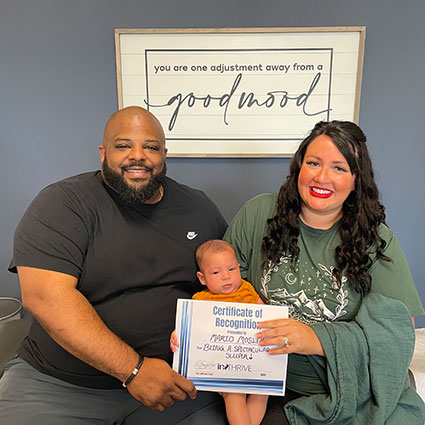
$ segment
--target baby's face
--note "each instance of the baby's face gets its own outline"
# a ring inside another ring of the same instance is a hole
[[[230,249],[227,249],[220,252],[206,254],[202,262],[202,269],[198,276],[202,284],[207,286],[210,291],[215,294],[230,294],[238,290],[241,284],[241,278],[239,266],[234,252]]]

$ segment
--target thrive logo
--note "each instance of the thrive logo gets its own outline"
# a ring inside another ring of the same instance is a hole
[[[252,372],[253,368],[252,364],[230,364],[232,363],[223,364],[217,363],[217,370],[223,370],[229,372],[235,371],[240,372]]]
[[[217,363],[217,369],[220,370],[231,370],[231,365],[229,364],[223,364]]]

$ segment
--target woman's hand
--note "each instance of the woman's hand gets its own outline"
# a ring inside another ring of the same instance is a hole
[[[301,322],[294,319],[277,319],[275,320],[265,321],[258,323],[258,328],[264,329],[255,335],[259,340],[259,345],[264,346],[277,346],[267,352],[272,355],[295,353],[306,355],[318,355],[325,356],[322,346],[318,337],[311,327]]]

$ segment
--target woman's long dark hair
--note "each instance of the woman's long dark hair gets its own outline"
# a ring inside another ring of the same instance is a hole
[[[290,171],[288,176],[279,191],[277,213],[275,217],[268,220],[268,233],[263,240],[263,250],[268,260],[276,264],[283,253],[290,253],[294,265],[299,255],[299,248],[297,244],[299,233],[299,215],[301,211],[301,200],[298,190],[298,177],[307,148],[312,141],[322,134],[331,138],[334,144],[346,159],[351,171],[355,176],[355,188],[344,202],[342,209],[343,215],[339,225],[341,243],[335,250],[335,256],[336,266],[332,272],[337,282],[341,283],[342,271],[356,291],[362,294],[367,293],[371,287],[371,278],[368,272],[372,262],[369,254],[371,250],[376,250],[377,257],[386,261],[392,260],[383,254],[386,243],[378,234],[379,225],[385,222],[385,209],[379,201],[379,193],[374,178],[374,174],[370,157],[366,145],[366,138],[363,132],[356,124],[346,121],[318,122],[306,139],[301,143],[290,164]]]

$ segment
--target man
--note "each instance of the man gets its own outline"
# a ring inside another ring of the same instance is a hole
[[[19,275],[23,304],[36,320],[19,352],[19,358],[9,364],[0,383],[0,422],[11,425],[38,424],[70,425],[95,423],[186,424],[184,418],[192,414],[192,422],[215,423],[222,420],[218,395],[205,393],[197,395],[193,384],[170,368],[169,334],[174,327],[176,298],[188,298],[196,291],[194,253],[200,243],[213,238],[221,238],[226,227],[225,221],[213,203],[201,192],[179,184],[166,176],[166,156],[165,137],[159,121],[149,112],[139,107],[129,107],[112,114],[105,127],[103,143],[99,148],[102,170],[72,177],[46,187],[34,200],[19,224],[15,234],[14,255],[9,269]],[[201,408],[209,414],[198,412]]]

